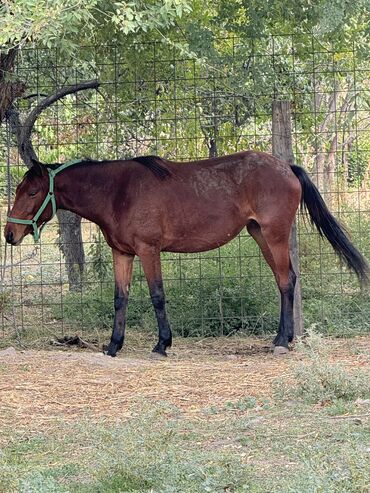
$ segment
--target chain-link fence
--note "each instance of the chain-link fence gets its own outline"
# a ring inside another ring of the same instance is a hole
[[[63,87],[98,78],[99,89],[77,92],[60,99],[41,113],[34,128],[32,142],[41,162],[63,162],[73,158],[118,159],[150,154],[181,161],[222,155],[251,148],[271,152],[271,107],[274,100],[290,100],[293,114],[293,142],[296,161],[310,172],[333,213],[347,225],[354,243],[370,258],[369,171],[370,147],[369,56],[354,46],[331,46],[312,36],[285,35],[252,40],[225,38],[213,40],[211,54],[206,60],[175,43],[156,42],[123,46],[93,46],[81,48],[75,59],[66,61],[56,50],[22,50],[16,64],[16,77],[28,84],[25,96],[16,103],[22,122],[34,107]],[[40,244],[35,247],[30,236],[18,247],[8,248],[1,237],[2,278],[0,300],[3,337],[15,336],[24,341],[78,332],[98,336],[104,328],[110,328],[113,320],[113,280],[110,251],[96,226],[84,220],[81,224],[85,262],[78,274],[80,281],[72,285],[61,248],[58,223],[55,218],[43,232]],[[275,331],[278,323],[279,300],[273,276],[252,239],[245,231],[229,244],[217,250],[199,254],[162,254],[169,315],[175,333],[186,336],[228,335],[237,332],[260,334]],[[369,294],[361,290],[356,281],[337,261],[331,248],[300,219],[298,229],[304,317],[306,326],[314,323],[327,333],[339,334],[369,330],[370,304]],[[26,168],[20,161],[14,134],[4,123],[1,128],[0,155],[2,222],[3,228],[8,205],[8,193],[13,197],[15,188]],[[155,329],[155,322],[143,273],[137,260],[128,310],[128,328]]]

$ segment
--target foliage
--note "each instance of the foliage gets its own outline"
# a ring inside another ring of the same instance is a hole
[[[86,25],[93,20],[93,11],[98,4],[97,0],[84,0],[80,1],[74,0],[53,1],[43,0],[16,0],[3,2],[0,8],[0,46],[10,48],[24,45],[29,42],[39,42],[41,46],[51,47],[58,43],[62,46],[71,49],[76,48],[76,44],[67,39],[72,35],[76,35],[80,27],[85,24]]]
[[[335,405],[333,409],[339,409],[343,402],[351,401],[362,398],[366,399],[370,397],[370,386],[367,374],[360,370],[347,371],[342,365],[335,363],[331,363],[328,359],[328,349],[325,348],[325,342],[323,338],[311,328],[306,339],[298,344],[297,349],[309,358],[297,364],[293,369],[292,376],[293,382],[293,389],[282,380],[278,381],[277,392],[285,394],[289,398],[296,398],[310,404],[326,404],[331,403]]]
[[[107,248],[107,245],[101,234],[97,235],[94,235],[88,252],[89,258],[89,263],[88,267],[91,273],[92,277],[102,282],[106,281],[109,275],[112,276],[112,270],[111,266],[112,260],[112,256],[109,248]]]
[[[368,382],[368,375],[359,371],[350,373],[338,364],[333,364],[326,362],[321,362],[315,359],[309,364],[303,363],[297,367],[293,373],[293,377],[296,381],[295,396],[309,403],[324,403],[333,402],[339,399],[343,401],[352,401],[358,398],[370,398],[370,388]]]
[[[168,0],[144,3],[139,1],[131,1],[129,2],[117,2],[115,12],[112,16],[112,22],[125,34],[141,30],[146,31],[152,29],[173,26],[176,20],[182,17],[184,13],[191,12],[190,3],[184,0]]]
[[[139,0],[124,1],[80,0],[11,0],[2,2],[0,9],[0,45],[5,49],[24,46],[28,43],[35,43],[40,47],[59,48],[69,56],[82,44],[100,36],[105,32],[126,34],[136,32],[140,30],[146,31],[156,28],[165,28],[174,24],[175,20],[190,10],[190,4],[185,0],[150,0],[145,3]]]
[[[314,33],[318,35],[327,35],[338,42],[354,35],[358,36],[360,31],[368,35],[369,19],[369,3],[365,0],[356,0],[352,2],[345,0],[316,0],[308,3],[304,0],[276,0],[272,2],[268,0],[237,0],[233,1],[225,0],[218,0],[215,11],[210,23],[217,27],[217,20],[223,29],[249,37],[256,38],[274,33],[288,34],[297,33]]]
[[[25,166],[10,166],[10,188],[11,186],[10,192],[11,196],[14,196],[17,185],[20,183],[24,174],[27,169]],[[7,197],[8,191],[8,174],[6,166],[0,166],[0,197],[4,199]]]

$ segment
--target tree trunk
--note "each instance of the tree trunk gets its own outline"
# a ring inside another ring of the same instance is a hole
[[[210,138],[209,143],[209,158],[212,158],[217,157],[218,154],[217,149],[217,142],[215,138]]]
[[[290,103],[287,101],[273,101],[272,112],[272,149],[275,156],[287,162],[291,165],[294,164],[294,156],[292,146],[291,121],[291,116]],[[297,236],[297,226],[295,220],[292,226],[290,238],[290,254],[292,265],[297,277],[294,296],[294,332],[296,336],[303,334],[303,318],[300,277],[299,256]]]
[[[24,82],[18,81],[7,80],[7,76],[13,70],[16,57],[18,52],[18,48],[12,48],[6,53],[0,53],[0,123],[1,123],[8,109],[12,104],[15,99],[23,94],[26,88],[26,84]]]
[[[63,210],[58,210],[57,215],[59,223],[59,233],[60,239],[59,246],[65,258],[68,278],[70,290],[76,291],[81,289],[83,279],[85,260],[81,227],[81,217],[71,212]]]

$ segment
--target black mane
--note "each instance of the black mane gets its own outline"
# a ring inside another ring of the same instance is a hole
[[[122,160],[124,162],[130,162],[134,161],[139,163],[143,165],[151,171],[157,177],[162,180],[170,176],[171,176],[171,172],[163,163],[163,161],[160,157],[151,155],[152,156],[140,156],[132,159]],[[103,161],[87,159],[83,159],[75,164],[75,166],[80,166],[92,164],[103,164],[115,161],[109,160],[103,160]],[[53,170],[57,169],[65,163],[58,163],[54,164],[45,164],[46,167]]]
[[[163,164],[163,160],[157,156],[149,155],[151,156],[141,156],[131,159],[141,164],[142,164],[153,172],[158,178],[163,179],[167,178],[167,177],[171,176],[170,170]]]

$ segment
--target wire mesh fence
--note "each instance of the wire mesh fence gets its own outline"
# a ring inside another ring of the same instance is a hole
[[[124,159],[140,155],[153,154],[179,161],[219,156],[242,150],[253,149],[271,152],[272,100],[290,100],[293,114],[293,138],[296,161],[310,172],[333,213],[347,225],[357,246],[370,258],[369,165],[370,156],[369,59],[354,46],[332,46],[313,36],[284,35],[251,40],[221,37],[212,41],[212,56],[206,60],[178,46],[158,41],[124,46],[90,46],[81,48],[75,60],[65,60],[57,50],[26,49],[18,56],[16,76],[28,86],[26,96],[17,102],[23,118],[44,98],[62,87],[95,78],[100,82],[100,88],[67,96],[42,112],[36,123],[32,139],[40,160],[46,163],[63,162],[73,158]],[[58,222],[54,219],[44,231],[39,245],[34,246],[31,236],[16,248],[7,247],[1,237],[2,282],[0,302],[3,338],[16,337],[24,341],[78,332],[98,336],[113,322],[113,281],[110,251],[96,226],[84,220],[81,224],[85,262],[80,285],[71,289],[60,242]],[[272,274],[251,237],[244,231],[235,240],[220,249],[200,254],[162,254],[169,315],[175,333],[185,336],[229,335],[238,332],[260,334],[275,331],[278,317],[278,296]],[[356,281],[336,260],[332,249],[300,219],[298,227],[305,326],[315,323],[328,333],[362,332],[369,329],[370,311],[369,295],[358,286]],[[3,227],[10,197],[26,169],[19,157],[15,139],[4,124],[1,128],[0,149],[2,216]],[[144,276],[137,260],[130,295],[128,326],[152,331],[155,324]]]

